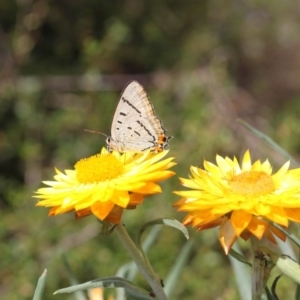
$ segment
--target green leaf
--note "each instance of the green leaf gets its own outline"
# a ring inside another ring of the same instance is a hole
[[[293,260],[289,257],[284,255],[281,255],[278,259],[276,263],[276,265],[281,271],[283,273],[292,279],[299,284],[300,284],[300,267],[298,263]]]
[[[40,300],[42,299],[43,291],[44,293],[45,284],[47,276],[47,270],[45,269],[43,273],[40,277],[39,279],[34,293],[33,300]]]
[[[262,132],[252,126],[248,123],[240,119],[238,119],[237,122],[241,124],[248,129],[258,137],[263,140],[270,146],[279,153],[283,156],[289,159],[293,165],[298,167],[299,165],[297,161],[286,151],[280,146],[276,143],[268,136]]]
[[[279,300],[279,299],[276,293],[276,287],[278,282],[282,275],[280,275],[276,277],[273,282],[271,287],[272,295],[273,298],[270,298],[272,300]],[[268,299],[269,300],[269,297]]]
[[[250,266],[251,268],[252,266],[252,264],[247,261],[244,257],[233,249],[231,247],[230,253],[229,251],[229,255],[230,255],[239,261]]]
[[[164,280],[164,290],[166,294],[170,299],[172,295],[176,287],[176,284],[178,284],[178,279],[182,274],[183,270],[186,265],[188,259],[192,250],[192,246],[194,245],[194,240],[189,240],[183,247],[180,253],[177,257],[175,263],[169,272],[167,276],[166,280]]]
[[[189,235],[187,230],[185,226],[177,220],[176,219],[160,218],[151,221],[143,225],[139,231],[137,235],[136,242],[136,244],[140,251],[143,256],[146,263],[150,264],[146,255],[141,244],[141,237],[144,231],[148,228],[155,225],[164,225],[169,226],[175,228],[179,230],[184,234],[187,239],[189,238]]]
[[[160,218],[151,221],[143,225],[138,233],[137,238],[137,244],[141,250],[141,237],[144,231],[148,228],[155,225],[164,225],[172,227],[179,230],[180,231],[185,235],[186,239],[190,238],[187,230],[185,226],[177,220],[176,219]]]
[[[149,292],[145,290],[131,282],[120,277],[111,276],[113,277],[100,278],[81,284],[75,285],[65,288],[58,290],[54,294],[66,293],[70,293],[96,288],[124,288],[125,292],[127,295],[136,299],[147,300],[151,300],[156,299],[150,295],[149,296]]]
[[[228,257],[229,260],[231,264],[233,274],[236,282],[236,286],[239,293],[239,299],[242,300],[250,300],[251,298],[251,277],[250,273],[251,271],[249,267],[250,263],[248,263],[244,257],[240,254],[241,250],[238,244],[239,243],[235,243],[231,249],[233,250]],[[237,256],[237,260],[235,257],[235,252]]]
[[[62,257],[63,263],[67,273],[67,276],[70,282],[70,284],[74,285],[78,284],[78,281],[70,266],[68,262],[65,254],[63,254]],[[85,294],[83,292],[79,291],[77,292],[76,292],[74,296],[76,300],[87,300],[87,298]]]

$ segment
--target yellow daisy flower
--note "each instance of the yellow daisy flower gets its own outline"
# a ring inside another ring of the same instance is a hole
[[[162,160],[169,151],[163,151],[159,153],[154,153],[147,151],[140,153],[121,153],[114,151],[110,153],[103,147],[101,153],[88,158],[83,159],[77,162],[74,170],[65,170],[65,174],[56,169],[55,181],[47,181],[43,182],[50,187],[37,189],[35,197],[40,199],[36,206],[52,207],[48,215],[56,215],[72,211],[75,211],[77,217],[82,217],[91,213],[101,220],[117,224],[119,223],[122,215],[123,209],[131,209],[142,203],[144,196],[160,193],[161,189],[157,182],[164,180],[174,175],[174,172],[167,170],[175,165],[172,158],[167,158]]]
[[[245,152],[241,166],[236,159],[216,157],[217,166],[205,160],[203,169],[192,166],[190,179],[180,179],[183,186],[190,188],[193,191],[176,191],[175,193],[183,198],[174,204],[179,210],[189,212],[183,221],[184,226],[191,224],[199,230],[220,226],[219,233],[219,240],[226,254],[227,254],[236,240],[240,236],[246,240],[252,235],[259,239],[264,236],[276,245],[275,235],[282,240],[286,238],[284,234],[265,220],[271,221],[288,228],[289,221],[300,222],[300,169],[288,170],[289,162],[285,163],[276,173],[272,175],[272,167],[267,159],[263,164],[259,160],[252,164],[249,151]]]

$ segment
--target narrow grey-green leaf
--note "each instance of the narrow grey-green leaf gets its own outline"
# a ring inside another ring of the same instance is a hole
[[[236,286],[239,293],[239,299],[242,300],[251,300],[251,278],[249,265],[244,257],[243,262],[241,265],[242,256],[243,257],[240,253],[241,253],[241,250],[238,244],[239,243],[235,243],[231,249],[236,253],[239,255],[239,259],[237,259],[231,255],[228,255],[228,258],[231,264],[232,269],[236,283]]]
[[[96,288],[123,288],[125,289],[125,293],[137,299],[150,300],[156,299],[149,295],[149,292],[136,285],[130,281],[124,279],[120,277],[112,276],[113,277],[108,277],[96,279],[85,283],[76,285],[61,289],[55,292],[54,294],[65,293],[69,293]]]
[[[276,265],[281,271],[283,273],[288,276],[292,279],[299,284],[300,284],[300,268],[299,264],[287,256],[281,255],[278,259],[276,263]]]
[[[236,121],[241,124],[248,129],[258,137],[263,140],[270,146],[279,153],[290,160],[293,166],[299,166],[299,164],[291,155],[275,142],[268,136],[262,132],[252,126],[248,123],[243,120],[239,119]]]
[[[184,246],[176,259],[175,263],[169,272],[167,277],[164,281],[165,285],[164,286],[164,290],[167,296],[168,296],[171,300],[173,291],[175,290],[176,284],[178,284],[178,280],[181,275],[183,271],[183,269],[186,265],[188,259],[192,250],[192,247],[194,243],[194,240],[188,240],[190,241],[186,242]]]
[[[39,277],[37,285],[34,293],[33,300],[40,300],[42,299],[43,291],[44,293],[45,284],[47,276],[47,269],[45,269],[42,275]]]
[[[276,277],[273,282],[271,287],[272,295],[273,298],[270,298],[270,300],[279,300],[279,297],[277,296],[276,289],[278,282],[282,275],[280,275]],[[267,299],[269,300],[269,298]]]
[[[70,284],[75,285],[79,283],[77,279],[68,262],[65,254],[63,254],[62,257],[63,263],[67,273],[67,276],[70,282]],[[87,300],[87,298],[85,294],[81,291],[77,291],[74,296],[76,300]]]
[[[126,295],[131,297],[131,299],[133,298],[139,300],[153,300],[157,299],[157,298],[151,295],[150,294],[150,293],[146,291],[147,292],[142,292],[135,289],[129,289],[125,288],[125,291]]]
[[[229,251],[229,255],[230,255],[239,261],[250,266],[251,268],[252,266],[252,264],[247,261],[244,257],[233,249],[231,247],[230,253]]]
[[[177,220],[176,219],[160,218],[158,219],[153,220],[149,222],[148,222],[142,226],[138,233],[137,238],[137,243],[140,249],[141,249],[141,237],[144,231],[148,228],[155,225],[164,225],[172,227],[180,231],[185,235],[186,239],[190,238],[187,230],[185,226]]]
[[[185,226],[177,220],[176,219],[160,218],[158,219],[153,220],[149,222],[148,222],[142,226],[137,235],[136,242],[137,246],[139,249],[144,258],[145,262],[150,264],[147,257],[141,244],[141,237],[144,231],[148,228],[155,225],[164,225],[169,226],[175,228],[179,230],[184,234],[187,239],[189,238],[189,235],[187,230]]]

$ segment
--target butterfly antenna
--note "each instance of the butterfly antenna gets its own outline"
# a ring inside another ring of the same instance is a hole
[[[107,139],[109,137],[105,134],[101,132],[92,130],[84,129],[84,131],[92,133],[104,135]]]

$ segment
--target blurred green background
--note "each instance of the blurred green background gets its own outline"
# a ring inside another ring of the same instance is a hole
[[[76,221],[73,214],[49,218],[47,209],[34,207],[36,200],[32,198],[33,191],[42,186],[41,180],[52,180],[55,166],[61,170],[72,168],[78,159],[97,153],[106,144],[103,136],[85,132],[84,129],[97,130],[110,135],[110,126],[121,90],[131,80],[138,80],[145,87],[158,115],[162,119],[168,134],[174,136],[170,143],[170,155],[175,157],[178,164],[174,169],[179,177],[187,177],[190,165],[202,166],[203,158],[214,161],[216,154],[240,157],[246,149],[250,149],[254,159],[269,159],[276,169],[286,160],[235,121],[241,118],[267,134],[297,158],[300,152],[300,128],[299,124],[300,104],[300,3],[292,1],[249,0],[155,1],[127,0],[123,1],[73,0],[22,0],[14,1],[0,0],[0,250],[0,299],[31,299],[38,278],[44,269],[48,268],[48,280],[44,299],[75,299],[72,295],[52,295],[55,290],[70,285],[60,254],[65,254],[72,269],[80,282],[115,274],[120,265],[130,260],[114,234],[106,238],[99,236],[100,226],[93,216]],[[196,238],[195,248],[175,290],[173,299],[240,299],[228,259],[223,253],[214,231],[197,233],[189,227],[190,234]],[[177,176],[162,184],[165,193],[147,199],[137,210],[125,212],[124,221],[129,232],[134,235],[143,223],[159,217],[175,217],[181,221],[184,215],[176,212],[172,205],[179,198],[170,192],[181,189]],[[157,272],[165,279],[185,240],[180,232],[165,227],[148,255]],[[290,280],[283,280],[278,285],[278,295],[293,295],[294,285]],[[147,288],[145,281],[139,276],[137,282]],[[247,254],[248,245],[244,242],[243,247]]]

